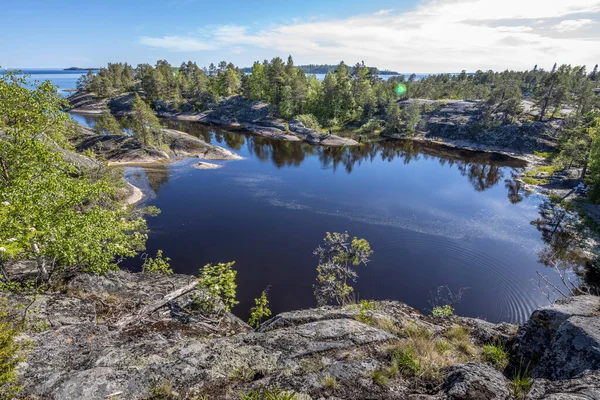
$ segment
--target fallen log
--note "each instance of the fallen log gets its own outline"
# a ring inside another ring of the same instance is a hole
[[[154,312],[168,304],[170,302],[196,289],[199,280],[194,280],[193,282],[181,288],[167,294],[161,299],[153,302],[143,307],[136,313],[125,317],[116,322],[114,326],[121,329],[143,319]]]

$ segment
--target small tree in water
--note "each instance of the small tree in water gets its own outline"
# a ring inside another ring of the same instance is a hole
[[[348,232],[340,233],[335,232],[331,233],[327,232],[326,236],[324,239],[325,244],[316,248],[313,254],[319,257],[319,265],[317,268],[317,282],[314,286],[314,291],[317,301],[320,306],[325,305],[332,301],[336,301],[340,305],[347,303],[353,291],[352,287],[348,285],[348,280],[356,282],[357,274],[352,267],[362,264],[366,264],[370,261],[369,257],[373,254],[370,245],[366,239],[354,237],[350,243]]]

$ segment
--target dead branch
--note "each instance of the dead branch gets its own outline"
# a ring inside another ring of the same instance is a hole
[[[161,299],[153,302],[141,308],[136,314],[127,316],[118,321],[114,326],[121,329],[131,324],[143,319],[172,301],[190,292],[196,288],[198,281],[194,280],[193,282],[179,289],[167,294]]]

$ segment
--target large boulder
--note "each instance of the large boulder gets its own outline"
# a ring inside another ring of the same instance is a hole
[[[577,378],[568,380],[552,381],[541,379],[535,381],[532,386],[525,400],[593,400],[600,399],[600,371],[589,371]]]
[[[486,364],[470,363],[465,364],[460,364],[450,367],[445,385],[445,390],[449,399],[456,400],[504,400],[510,398],[510,393],[508,389],[508,383],[505,377],[497,370]]]
[[[595,296],[577,296],[565,299],[553,305],[541,308],[535,311],[530,318],[519,330],[513,348],[511,356],[511,366],[514,371],[527,369],[532,377],[556,380],[570,379],[578,376],[586,371],[600,369],[600,298]]]

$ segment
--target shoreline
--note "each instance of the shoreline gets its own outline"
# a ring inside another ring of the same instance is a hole
[[[129,189],[129,194],[124,200],[124,202],[128,205],[133,205],[141,201],[145,196],[142,190],[128,181],[126,181],[127,186]]]

